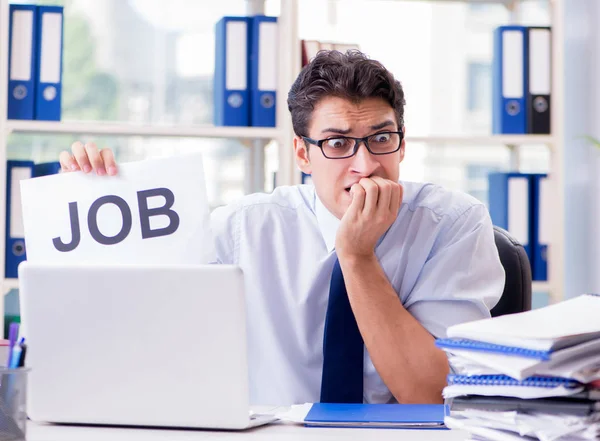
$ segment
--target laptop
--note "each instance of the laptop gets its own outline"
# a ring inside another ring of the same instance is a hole
[[[30,419],[40,422],[111,425],[221,429],[244,429],[276,421],[275,416],[254,413],[250,410],[245,306],[243,273],[239,267],[227,265],[198,265],[192,266],[36,264],[25,262],[19,266],[19,276],[22,328],[28,346],[26,366],[31,368],[28,384],[27,412]]]

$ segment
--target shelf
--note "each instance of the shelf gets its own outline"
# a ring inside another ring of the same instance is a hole
[[[446,144],[456,144],[468,146],[481,145],[535,145],[539,144],[544,145],[551,145],[556,141],[552,135],[483,135],[457,135],[443,136],[407,136],[406,141],[408,143]]]
[[[550,283],[546,281],[534,281],[532,284],[532,291],[535,292],[550,293],[551,289]]]
[[[183,126],[151,125],[144,124],[109,122],[52,122],[40,121],[8,120],[6,126],[9,133],[69,134],[129,136],[168,137],[193,137],[216,138],[251,139],[274,139],[281,138],[282,132],[276,128],[248,127]],[[555,139],[550,135],[452,135],[446,136],[436,135],[434,136],[407,136],[407,142],[416,143],[439,144],[455,144],[468,146],[479,145],[513,145],[538,144],[551,145]]]
[[[281,132],[278,128],[262,127],[227,127],[176,125],[158,125],[112,122],[90,122],[62,121],[58,122],[15,120],[8,120],[6,126],[8,133],[70,134],[101,135],[128,136],[169,137],[191,137],[214,138],[247,139],[273,139],[280,138]]]
[[[281,138],[282,132],[277,128],[247,127],[183,126],[152,125],[144,124],[109,122],[57,122],[14,120],[8,120],[6,126],[9,133],[69,134],[130,136],[167,137],[193,137],[216,138],[251,139],[272,139]],[[416,143],[439,144],[461,144],[466,146],[479,145],[512,145],[539,144],[550,145],[555,141],[551,135],[451,135],[435,135],[433,136],[407,136],[407,142]]]

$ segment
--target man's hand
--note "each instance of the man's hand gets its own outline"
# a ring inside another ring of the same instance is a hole
[[[117,167],[112,150],[107,148],[99,150],[94,143],[88,143],[84,144],[80,142],[74,142],[71,147],[72,153],[66,150],[60,153],[61,172],[81,171],[87,173],[94,171],[98,176],[108,175],[113,176],[117,174]]]
[[[395,182],[378,177],[364,178],[352,186],[350,191],[353,197],[351,204],[341,220],[341,224],[337,233],[335,246],[338,257],[373,257],[375,247],[379,239],[393,223],[397,217],[403,195],[403,189],[401,185]]]

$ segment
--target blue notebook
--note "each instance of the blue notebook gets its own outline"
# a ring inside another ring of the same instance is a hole
[[[444,417],[450,411],[446,405],[416,404],[342,404],[314,403],[303,421],[307,427],[354,427],[377,428],[433,428],[444,429]]]

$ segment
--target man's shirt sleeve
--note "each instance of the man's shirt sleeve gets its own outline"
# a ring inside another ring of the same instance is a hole
[[[504,289],[505,275],[495,243],[492,222],[484,205],[477,204],[472,206],[454,220],[448,219],[448,226],[441,229],[435,245],[423,267],[416,284],[403,305],[435,338],[444,338],[448,327],[456,324],[490,317],[490,311],[497,303]]]
[[[239,221],[239,214],[236,205],[232,205],[224,206],[217,208],[211,213],[211,228],[213,236],[216,253],[216,261],[212,263],[227,264],[234,264],[237,260],[236,244],[238,240],[239,229],[237,225]]]

